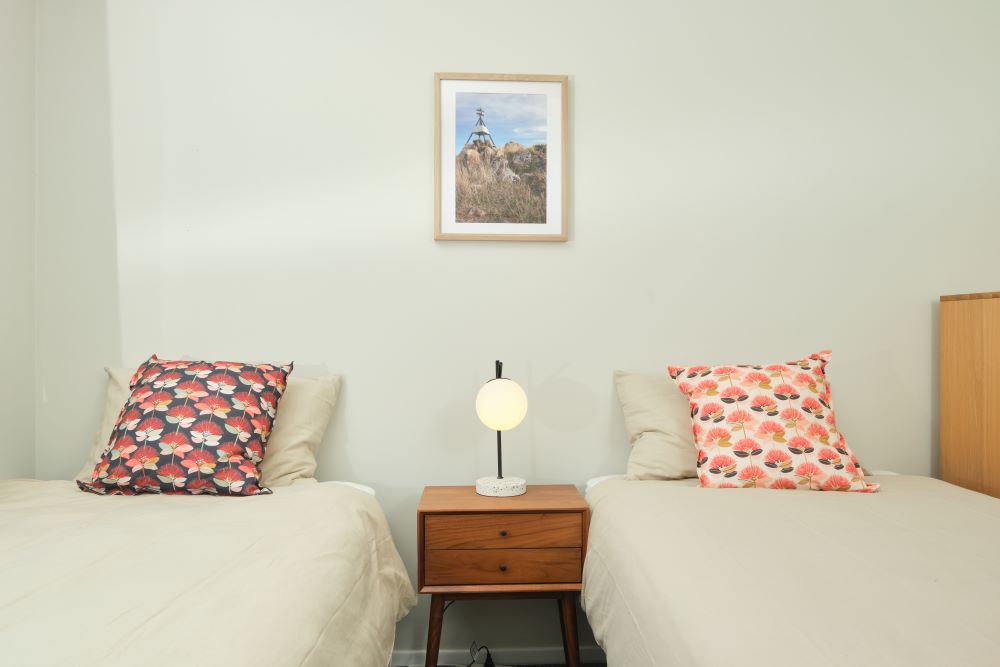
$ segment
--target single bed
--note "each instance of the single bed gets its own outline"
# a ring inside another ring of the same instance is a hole
[[[590,488],[587,497],[592,512],[582,598],[590,624],[612,667],[691,665],[997,665],[1000,658],[1000,500],[921,476],[874,476],[882,491],[873,494],[701,489],[697,480],[663,481],[604,480]]]
[[[340,665],[385,667],[390,661],[396,622],[415,605],[415,593],[390,534],[384,514],[372,493],[339,483],[300,483],[273,489],[273,494],[241,498],[148,495],[104,497],[81,492],[72,481],[0,481],[0,662],[15,665],[260,665]]]

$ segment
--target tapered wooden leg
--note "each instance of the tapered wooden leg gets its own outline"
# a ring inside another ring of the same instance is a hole
[[[563,611],[563,596],[558,596],[556,600],[559,612],[561,638],[564,651],[564,659],[568,654],[568,646],[566,640],[566,629]]]
[[[580,663],[579,650],[577,631],[575,602],[573,593],[566,593],[558,599],[566,665],[570,667],[579,667]]]
[[[427,645],[425,663],[425,667],[437,667],[438,663],[438,656],[443,620],[445,600],[443,595],[434,594],[431,598],[431,606],[428,627]]]

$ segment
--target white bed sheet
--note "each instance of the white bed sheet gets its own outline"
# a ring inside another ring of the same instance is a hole
[[[390,660],[396,623],[415,605],[415,593],[376,499],[366,492],[337,483],[298,484],[274,489],[274,494],[243,498],[176,496],[105,497],[80,492],[71,481],[0,481],[0,663],[15,665],[261,665],[341,665],[385,667]]]
[[[883,489],[876,494],[700,489],[696,479],[669,482],[608,480],[594,487],[587,497],[592,513],[582,599],[590,623],[612,667],[691,665],[998,665],[1000,654],[1000,501],[929,478],[909,476],[876,476]]]

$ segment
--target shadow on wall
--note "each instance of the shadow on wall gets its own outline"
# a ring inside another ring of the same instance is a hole
[[[35,461],[36,477],[70,479],[80,466],[97,430],[105,389],[104,366],[121,364],[121,342],[116,224],[107,16],[103,0],[81,0],[71,3],[40,3],[37,8],[36,109],[37,188],[36,193],[37,264],[36,361],[37,372]]]
[[[940,478],[940,402],[939,398],[940,378],[940,301],[936,300],[931,303],[931,363],[930,402],[931,408],[929,416],[931,435],[930,458],[929,464],[931,477]]]

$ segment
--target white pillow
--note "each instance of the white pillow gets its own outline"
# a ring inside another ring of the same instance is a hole
[[[100,424],[88,456],[82,468],[75,479],[88,483],[92,481],[92,473],[94,468],[108,444],[113,429],[123,407],[131,394],[129,383],[135,371],[122,368],[104,368],[108,377],[104,407]]]
[[[278,405],[278,411],[261,466],[261,485],[268,487],[286,486],[299,479],[313,478],[317,466],[315,455],[333,413],[341,382],[340,376],[329,375],[317,377],[289,377],[287,387]],[[105,368],[108,378],[105,405],[99,429],[87,460],[75,479],[89,482],[95,465],[106,447],[121,410],[131,393],[129,382],[135,371],[122,368]]]
[[[626,474],[627,479],[649,480],[697,477],[696,466],[697,449],[693,437],[689,401],[665,372],[661,375],[639,374],[615,371],[614,375],[618,396],[623,410],[625,425],[631,445]]]
[[[289,377],[286,390],[279,402],[273,429],[267,443],[264,459],[261,463],[261,484],[266,487],[289,486],[294,480],[314,478],[317,465],[316,453],[333,414],[341,383],[341,376],[328,375],[316,377]]]

